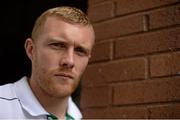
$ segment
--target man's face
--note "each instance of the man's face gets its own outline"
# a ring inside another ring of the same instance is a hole
[[[35,42],[30,41],[32,42],[32,55],[30,58],[32,62],[32,72],[31,81],[45,93],[55,97],[62,97],[71,95],[74,91],[78,85],[81,77],[88,63],[93,45],[94,41],[94,33],[92,27],[88,26],[73,25],[62,21],[55,17],[51,17],[47,19],[47,20],[42,31],[39,36]]]

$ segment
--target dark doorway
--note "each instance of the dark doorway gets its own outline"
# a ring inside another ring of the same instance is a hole
[[[26,76],[30,76],[31,66],[30,61],[27,57],[25,53],[24,46],[24,42],[26,38],[30,36],[32,28],[37,17],[44,11],[49,8],[59,6],[65,5],[72,6],[79,8],[85,12],[86,12],[87,8],[87,0],[35,0],[31,1],[23,0],[20,1],[6,0],[7,1],[0,5],[1,15],[0,23],[1,28],[0,59],[0,67],[1,65],[0,74],[0,85],[4,84],[14,82],[18,80],[23,76],[26,75]],[[79,95],[80,87],[79,87],[77,91],[73,94],[75,100],[76,98],[77,100],[77,95]]]

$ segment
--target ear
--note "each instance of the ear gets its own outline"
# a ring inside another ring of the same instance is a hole
[[[26,52],[27,55],[32,62],[33,56],[33,54],[34,44],[31,38],[27,38],[24,45]]]

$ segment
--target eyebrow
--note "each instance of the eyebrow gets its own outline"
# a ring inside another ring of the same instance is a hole
[[[60,42],[67,43],[65,40],[61,39],[50,38],[49,37],[47,41],[50,42]]]

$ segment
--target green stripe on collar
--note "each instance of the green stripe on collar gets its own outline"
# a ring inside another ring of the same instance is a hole
[[[47,114],[47,119],[50,120],[58,120],[58,118],[54,115],[53,114],[49,114],[48,116]]]
[[[76,120],[74,118],[67,113],[66,114],[66,120]]]
[[[58,120],[58,117],[54,116],[56,115],[50,114],[48,116],[47,114],[47,119],[50,120]],[[66,119],[64,120],[75,120],[72,116],[67,113],[66,114]]]

